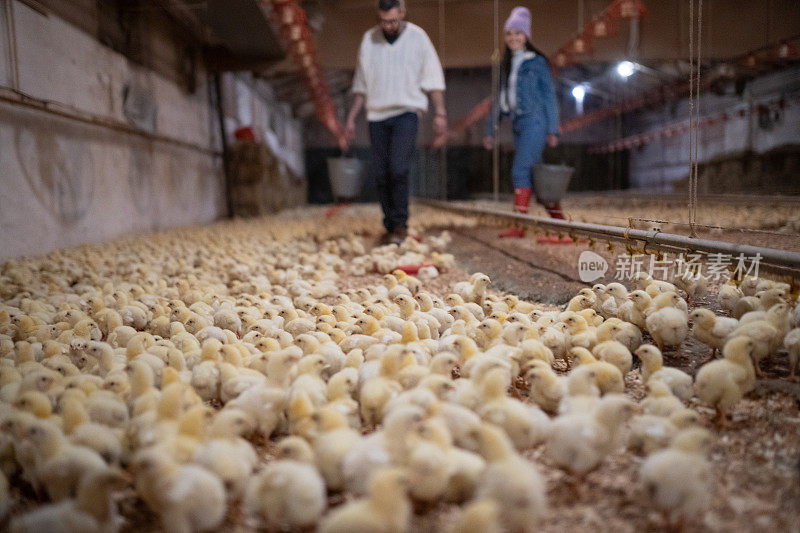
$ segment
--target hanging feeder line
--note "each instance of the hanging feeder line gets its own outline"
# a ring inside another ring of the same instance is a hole
[[[581,129],[598,122],[611,118],[620,114],[627,113],[643,107],[654,106],[670,98],[680,97],[689,93],[689,87],[685,80],[678,80],[670,85],[665,85],[645,94],[633,97],[620,103],[594,111],[561,123],[560,130],[562,134]],[[773,45],[750,52],[729,60],[745,67],[753,67],[760,61],[795,61],[800,58],[800,36],[797,35]],[[706,84],[711,81],[707,79]]]
[[[299,0],[260,0],[261,4],[271,9],[272,22],[279,28],[279,33],[287,47],[288,52],[296,66],[314,103],[316,118],[339,140],[344,139],[344,130],[337,117],[324,72],[320,66],[316,45],[307,18],[305,11],[299,4]]]
[[[561,123],[558,128],[561,134],[579,130],[601,121],[645,107],[657,105],[666,100],[683,96],[689,93],[689,87],[685,80],[678,80],[671,84],[663,85],[652,91],[582,115]],[[779,43],[755,50],[730,60],[745,67],[752,67],[760,61],[795,61],[800,58],[800,36],[794,36]],[[478,104],[464,117],[455,123],[448,129],[447,138],[452,138],[465,130],[488,114],[491,107],[491,96]],[[700,90],[705,90],[711,81],[706,79]],[[436,143],[444,141],[437,139]],[[620,150],[626,148],[616,148]]]
[[[646,14],[646,8],[642,0],[615,0],[604,9],[591,17],[590,22],[586,24],[575,33],[571,35],[567,43],[558,49],[554,56],[553,64],[556,69],[561,68],[573,62],[575,55],[593,55],[593,38],[601,38],[616,35],[617,31],[617,26],[619,19],[642,19]]]
[[[606,144],[595,145],[589,149],[587,153],[610,153],[624,150],[681,135],[691,130],[690,119],[651,130],[641,134],[634,135]],[[771,100],[765,103],[755,104],[732,111],[725,111],[718,114],[697,119],[698,129],[704,129],[737,118],[741,119],[759,113],[784,110],[788,107],[800,104],[800,95],[789,98],[783,97]]]
[[[700,254],[707,257],[712,254],[721,254],[739,257],[741,253],[746,258],[759,257],[759,269],[800,280],[800,252],[789,251],[666,233],[659,230],[642,230],[631,227],[622,227],[555,219],[482,207],[461,205],[449,202],[419,198],[415,198],[415,202],[435,208],[444,210],[467,216],[497,220],[504,225],[514,223],[568,235],[576,242],[578,234],[590,238],[590,243],[596,240],[624,242],[629,253],[641,250],[667,252],[681,254],[688,252]]]

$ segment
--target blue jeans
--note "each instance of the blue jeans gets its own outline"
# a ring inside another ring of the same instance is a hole
[[[542,163],[542,154],[546,144],[547,133],[543,121],[533,115],[515,116],[512,121],[513,136],[515,149],[515,154],[512,169],[512,180],[514,188],[530,188],[532,184],[534,165]]]
[[[376,183],[378,195],[384,215],[384,226],[389,233],[398,228],[407,228],[409,196],[409,169],[416,145],[418,126],[418,117],[416,113],[407,112],[382,121],[369,122],[369,130],[371,146],[371,156],[370,173]]]

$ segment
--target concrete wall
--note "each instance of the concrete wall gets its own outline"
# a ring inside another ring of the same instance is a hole
[[[0,258],[44,253],[53,249],[104,240],[125,234],[153,231],[176,226],[213,221],[224,213],[224,191],[220,159],[202,151],[183,148],[56,117],[43,112],[3,103],[0,113]],[[151,72],[143,70],[55,16],[45,16],[19,2],[11,1],[16,39],[20,91],[34,97],[55,102],[89,113],[125,122],[123,88],[140,92],[156,105],[155,132],[212,150],[217,149],[205,73],[200,73],[198,87],[194,94],[183,93],[176,85]],[[4,17],[2,41],[8,42],[9,21]],[[2,84],[8,86],[12,81],[7,73]],[[4,59],[6,73],[13,67]]]
[[[196,89],[190,94],[172,79],[136,64],[98,42],[96,38],[50,12],[43,14],[16,0],[0,0],[0,85],[86,113],[136,125],[151,132],[196,146],[196,150],[56,117],[51,114],[0,102],[0,258],[47,253],[53,249],[106,240],[127,234],[157,231],[167,228],[214,221],[227,213],[221,157],[213,155],[222,149],[211,77],[198,65]],[[288,109],[270,97],[269,88],[250,85],[247,76],[228,74],[223,76],[223,91],[234,104],[225,106],[226,130],[232,140],[233,130],[242,125],[256,125],[274,151],[297,175],[304,172],[301,130]],[[169,53],[169,40],[150,32],[151,46],[160,48],[159,54]],[[18,58],[15,65],[12,60],[13,47]]]
[[[701,163],[725,156],[751,151],[759,154],[781,146],[800,143],[800,66],[796,66],[752,81],[741,96],[733,94],[724,95],[704,94],[700,102],[701,116],[713,116],[725,112],[731,117],[729,121],[701,129],[699,135],[698,158]],[[689,164],[689,135],[685,134],[658,141],[631,150],[630,161],[631,183],[634,188],[671,189],[672,183],[687,176]],[[689,106],[688,99],[684,99],[660,111],[635,115],[630,134],[642,132],[668,124],[679,122],[688,118]],[[779,119],[768,128],[759,126],[757,114],[751,114],[743,118],[736,117],[731,114],[742,107],[769,102],[784,96],[789,104],[781,114]]]

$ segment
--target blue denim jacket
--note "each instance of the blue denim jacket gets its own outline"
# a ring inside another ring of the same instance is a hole
[[[514,118],[532,115],[540,118],[545,127],[547,134],[557,134],[559,130],[558,110],[550,67],[545,58],[540,55],[536,55],[530,59],[524,60],[520,65],[517,76],[516,108],[512,113]],[[486,123],[486,136],[493,136],[495,120],[497,120],[498,114],[502,116],[509,113],[499,113],[498,103],[494,102],[490,116]],[[503,95],[507,81],[501,76],[498,98]]]

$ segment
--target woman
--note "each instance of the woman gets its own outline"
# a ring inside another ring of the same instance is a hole
[[[532,171],[535,165],[542,162],[542,153],[546,144],[554,148],[558,143],[558,113],[549,60],[531,44],[531,13],[526,7],[515,7],[505,23],[505,52],[501,68],[498,97],[487,125],[487,130],[483,145],[490,150],[494,142],[493,133],[499,103],[500,116],[511,115],[512,121],[515,155],[512,171],[512,179],[515,190],[514,211],[527,213],[531,195]],[[543,204],[551,217],[564,219],[558,202]],[[524,229],[513,228],[502,233],[499,237],[524,237]]]

